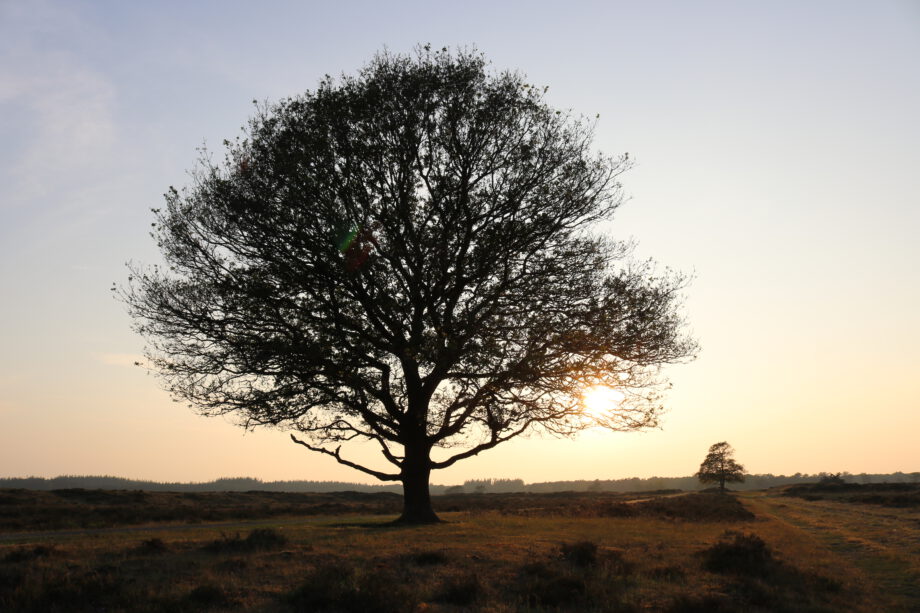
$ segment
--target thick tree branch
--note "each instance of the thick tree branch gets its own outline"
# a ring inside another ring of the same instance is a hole
[[[400,475],[385,473],[368,468],[347,460],[341,457],[340,452],[341,447],[337,447],[334,452],[324,448],[311,445],[297,438],[292,434],[290,434],[292,441],[303,446],[312,451],[320,453],[334,457],[339,463],[370,475],[382,481],[395,481],[400,480]]]

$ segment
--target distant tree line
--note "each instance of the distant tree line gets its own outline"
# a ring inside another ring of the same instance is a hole
[[[522,479],[492,479],[480,479],[468,480],[461,486],[455,486],[449,487],[445,493],[496,493],[519,492],[527,490],[527,486]]]
[[[574,491],[605,491],[622,492],[651,491],[668,489],[697,490],[707,487],[701,484],[696,475],[681,477],[671,477],[631,478],[611,480],[587,480],[544,482],[527,484],[523,491],[535,492]],[[802,483],[814,483],[833,476],[852,483],[920,483],[920,472],[905,473],[900,471],[893,473],[853,474],[845,472],[839,473],[820,472],[815,474],[797,473],[790,475],[758,474],[745,474],[745,483],[731,483],[732,490],[755,490],[784,485]]]
[[[400,485],[372,485],[346,482],[301,480],[281,481],[264,481],[253,478],[223,478],[208,482],[192,483],[143,481],[109,476],[59,476],[52,478],[31,477],[23,478],[0,478],[0,489],[19,489],[48,490],[78,488],[95,489],[163,491],[249,491],[316,492],[352,491],[365,492],[401,491]],[[498,478],[466,480],[462,485],[431,485],[432,494],[474,494],[520,492],[540,493],[566,491],[597,491],[620,492],[652,491],[668,489],[697,490],[703,488],[696,475],[681,477],[632,478],[608,480],[584,480],[526,483],[520,479]],[[815,474],[796,473],[792,475],[755,474],[745,475],[745,483],[732,484],[732,489],[741,490],[763,489],[781,485],[821,482],[831,478],[849,483],[920,483],[920,472],[899,472],[886,474],[864,473],[859,474],[822,472]]]
[[[129,479],[109,476],[60,476],[48,479],[38,477],[18,478],[0,478],[0,489],[21,489],[46,490],[80,488],[87,489],[134,490],[183,492],[190,491],[267,491],[290,492],[324,492],[347,491],[370,492],[391,491],[398,492],[402,490],[399,485],[382,486],[347,482],[302,480],[290,481],[264,481],[254,478],[223,478],[207,482],[161,482]]]

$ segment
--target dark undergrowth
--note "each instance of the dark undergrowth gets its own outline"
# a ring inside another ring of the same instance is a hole
[[[224,535],[219,539],[206,544],[203,549],[211,553],[244,553],[274,549],[282,547],[287,543],[287,538],[277,530],[271,529],[256,529],[243,539],[238,532],[234,536]]]
[[[496,608],[500,610],[635,611],[639,608],[629,601],[628,586],[634,579],[632,565],[625,563],[619,552],[599,550],[594,543],[580,542],[565,545],[527,563],[496,568],[488,562],[476,564],[466,559],[447,556],[442,552],[425,552],[361,564],[341,558],[319,562],[307,572],[298,587],[280,599],[292,611],[333,611],[341,613],[405,613],[442,607],[436,610],[473,610]]]
[[[428,549],[368,556],[315,553],[310,545],[291,543],[276,531],[254,531],[245,537],[232,536],[201,545],[151,540],[104,557],[76,557],[56,548],[18,547],[0,559],[0,610],[23,612],[143,611],[153,613],[207,611],[268,611],[362,613],[406,613],[422,611],[528,611],[630,612],[653,609],[671,613],[741,611],[831,612],[840,609],[842,586],[832,579],[804,573],[777,558],[769,546],[756,535],[729,531],[691,559],[678,563],[649,565],[647,549],[629,550],[604,547],[593,541],[573,541],[533,550],[527,560],[469,555],[461,549]],[[272,563],[283,569],[287,587],[254,597],[253,589],[271,575]]]
[[[0,532],[39,531],[66,529],[100,528],[151,523],[193,523],[232,520],[244,520],[291,516],[356,514],[378,515],[400,513],[403,497],[393,493],[366,493],[352,492],[328,493],[294,493],[259,491],[245,492],[149,492],[143,491],[66,489],[46,491],[20,490],[0,490]]]
[[[641,499],[634,502],[621,500],[591,499],[573,500],[570,506],[536,507],[524,508],[508,513],[535,516],[544,515],[574,517],[602,517],[643,518],[705,522],[728,522],[753,520],[754,516],[735,495],[712,493],[689,493],[689,494]]]
[[[715,598],[709,595],[704,602],[695,603],[691,600],[675,604],[675,611],[697,611],[710,610],[717,611],[740,610],[747,611],[832,612],[838,610],[839,604],[828,604],[833,600],[828,597],[840,594],[845,588],[839,581],[829,577],[800,571],[795,566],[777,559],[769,546],[757,535],[727,530],[715,544],[699,552],[703,568],[707,571],[729,577],[728,593],[730,598]]]
[[[861,484],[830,480],[826,483],[804,484],[798,484],[783,488],[783,495],[799,497],[808,500],[827,500],[851,503],[872,504],[894,507],[920,507],[920,483],[883,483]]]
[[[754,514],[745,507],[740,500],[733,495],[717,493],[695,493],[682,496],[659,498],[638,502],[630,506],[635,507],[635,512],[644,517],[653,517],[691,521],[730,522],[737,521],[749,521],[754,519]]]

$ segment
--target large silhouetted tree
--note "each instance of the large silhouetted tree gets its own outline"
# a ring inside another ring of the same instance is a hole
[[[420,50],[411,56],[380,54],[355,76],[324,79],[315,90],[259,109],[242,138],[226,143],[226,157],[218,163],[204,156],[188,189],[169,189],[164,210],[156,210],[155,236],[167,266],[132,269],[132,278],[122,295],[148,343],[147,356],[172,393],[206,414],[236,414],[244,427],[278,426],[300,433],[293,441],[384,481],[403,482],[405,522],[437,521],[429,497],[430,470],[445,468],[534,428],[565,435],[594,424],[626,430],[654,425],[659,410],[660,366],[690,357],[695,345],[684,335],[678,310],[683,278],[628,259],[629,245],[598,234],[595,223],[609,219],[622,200],[618,177],[628,165],[626,156],[614,159],[591,153],[591,124],[554,109],[516,73],[492,73],[480,53]],[[603,416],[587,416],[580,404],[580,392],[592,385],[616,386],[627,398]],[[373,441],[392,470],[360,464],[342,454],[343,441]]]
[[[744,482],[744,467],[733,459],[734,449],[726,442],[720,442],[711,446],[707,455],[701,465],[697,475],[701,483],[719,483],[720,491],[725,492],[725,483],[730,482]]]

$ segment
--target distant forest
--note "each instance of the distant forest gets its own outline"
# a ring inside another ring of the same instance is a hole
[[[142,481],[108,476],[61,476],[48,479],[39,477],[17,478],[0,478],[0,489],[19,489],[48,490],[77,488],[92,489],[165,491],[250,491],[317,492],[355,491],[364,492],[402,492],[402,486],[397,484],[376,485],[331,481],[264,481],[252,478],[224,478],[209,482],[191,483]],[[467,480],[461,485],[431,485],[431,494],[469,494],[523,492],[539,493],[569,491],[594,491],[635,492],[671,489],[696,490],[704,488],[695,476],[615,479],[611,480],[585,480],[526,483],[520,479],[489,479]],[[881,474],[822,473],[815,474],[774,475],[764,474],[746,475],[744,483],[733,484],[731,489],[740,490],[763,489],[776,486],[801,483],[813,483],[829,477],[837,477],[850,483],[920,483],[920,472]]]

